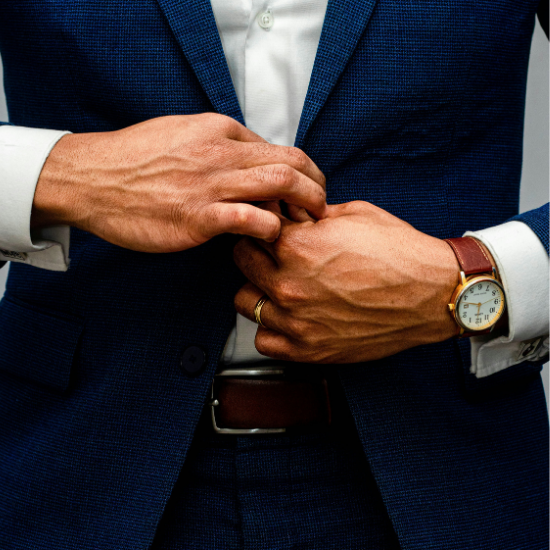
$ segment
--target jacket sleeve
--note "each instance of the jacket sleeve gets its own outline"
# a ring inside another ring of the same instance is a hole
[[[522,222],[529,226],[530,228],[537,236],[541,241],[548,255],[549,252],[549,205],[548,203],[538,208],[518,215],[510,219]]]

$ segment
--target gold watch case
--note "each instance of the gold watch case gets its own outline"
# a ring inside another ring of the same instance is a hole
[[[468,278],[462,270],[460,273],[460,282],[451,296],[451,302],[447,305],[460,329],[460,337],[465,332],[484,332],[488,330],[493,330],[495,326],[502,317],[506,308],[506,295],[503,287],[497,278],[494,268],[492,274],[475,275]],[[494,318],[490,322],[475,328],[463,324],[458,313],[458,307],[461,300],[467,291],[474,285],[482,282],[490,282],[498,287],[501,293],[501,301],[499,309],[496,313]]]

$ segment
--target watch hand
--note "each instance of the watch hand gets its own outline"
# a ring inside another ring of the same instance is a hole
[[[473,305],[477,307],[478,308],[476,316],[480,314],[480,309],[483,304],[479,303],[472,303],[464,302],[464,304]]]

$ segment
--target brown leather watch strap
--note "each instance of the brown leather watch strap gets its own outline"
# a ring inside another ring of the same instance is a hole
[[[218,403],[216,407],[216,421],[219,427],[237,429],[272,428],[296,428],[317,425],[329,425],[331,418],[330,405],[326,380],[322,378],[314,380],[265,379],[250,378],[220,378],[215,381],[215,392]]]
[[[480,273],[491,273],[493,268],[491,261],[482,247],[477,240],[471,237],[464,237],[460,238],[444,239],[453,249],[463,272],[467,276]]]
[[[466,278],[472,275],[489,274],[493,272],[493,265],[490,258],[481,244],[475,239],[471,237],[464,237],[460,238],[444,239],[450,245],[454,252],[460,265],[460,267]],[[507,322],[507,317],[505,312],[495,326],[482,331],[465,331],[461,326],[461,337],[467,337],[480,335],[489,333],[495,328],[504,326]]]

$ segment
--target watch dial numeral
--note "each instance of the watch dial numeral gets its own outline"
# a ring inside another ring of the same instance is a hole
[[[465,290],[460,299],[456,304],[456,318],[463,327],[467,329],[480,331],[491,326],[495,322],[501,311],[504,297],[498,283],[487,280],[475,281]]]

